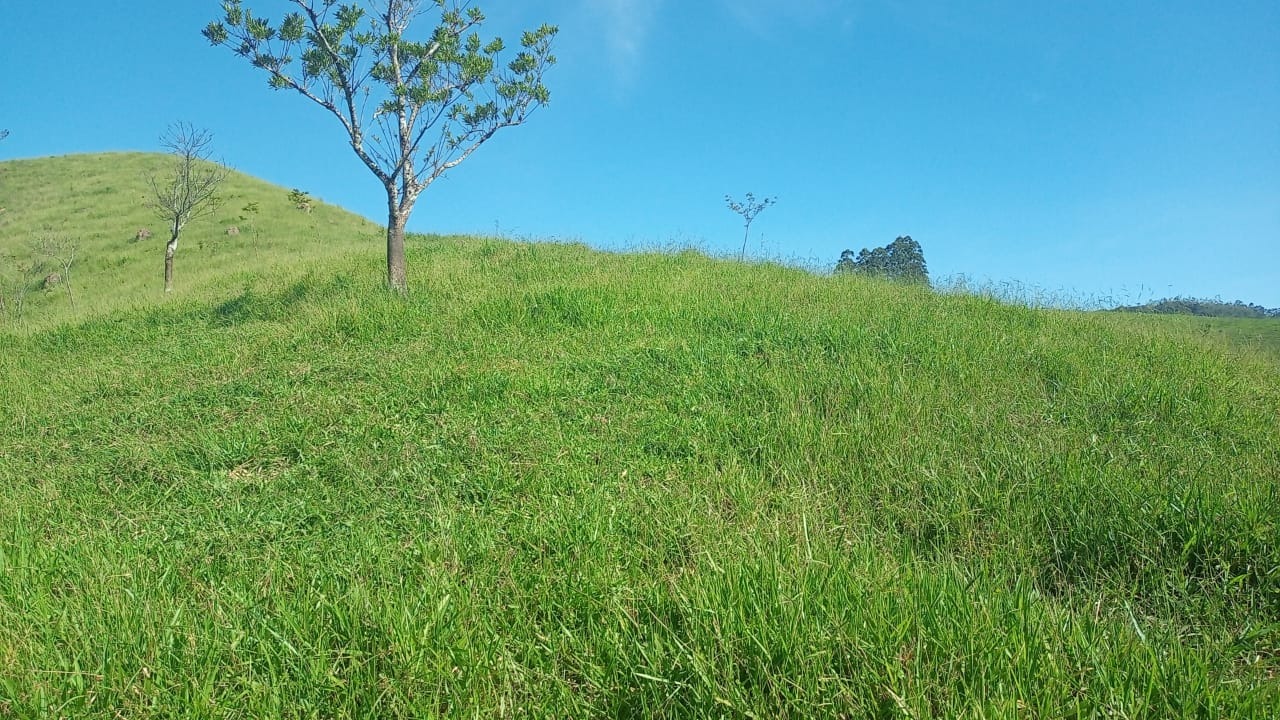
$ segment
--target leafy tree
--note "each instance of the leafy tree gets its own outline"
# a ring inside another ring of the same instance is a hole
[[[869,251],[865,248],[860,251],[854,263],[856,271],[865,274],[875,276],[887,276],[889,272],[889,262],[888,247],[878,247]]]
[[[767,198],[757,201],[753,193],[749,191],[742,202],[738,202],[728,195],[725,196],[726,205],[730,209],[744,218],[744,239],[743,246],[740,256],[740,260],[745,258],[746,247],[749,235],[750,225],[758,214],[769,206],[776,203],[776,198]]]
[[[928,273],[923,251],[920,245],[909,236],[901,236],[887,246],[870,249],[863,248],[855,257],[851,250],[843,251],[834,271],[839,274],[848,274],[853,273],[915,283],[928,283]]]
[[[171,126],[161,137],[161,144],[170,151],[174,162],[170,173],[162,177],[153,175],[148,179],[151,191],[146,204],[169,226],[170,237],[165,246],[164,292],[171,292],[173,288],[174,257],[177,249],[180,233],[188,223],[213,213],[220,204],[215,192],[231,171],[223,163],[211,161],[212,134],[206,130],[198,130],[186,123],[179,123]]]
[[[523,124],[532,112],[550,100],[542,74],[557,61],[549,50],[558,28],[548,25],[523,33],[520,52],[501,69],[497,61],[505,46],[499,37],[485,43],[474,30],[484,22],[484,14],[466,0],[373,0],[340,4],[335,0],[290,0],[298,9],[275,24],[255,15],[238,0],[224,0],[222,20],[210,23],[202,33],[214,45],[226,46],[268,74],[269,87],[293,90],[338,118],[355,153],[385,189],[388,203],[387,276],[389,286],[400,293],[407,290],[404,238],[405,227],[417,199],[430,184],[463,161],[502,128]],[[429,9],[439,12],[439,24],[419,40],[409,39],[410,24]]]
[[[849,250],[844,250],[834,269],[835,274],[851,274],[855,272],[857,268],[853,251]]]
[[[928,284],[928,273],[923,251],[919,243],[908,236],[901,236],[888,246],[888,273],[890,277],[907,282]]]

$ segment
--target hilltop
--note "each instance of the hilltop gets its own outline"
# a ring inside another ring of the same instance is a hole
[[[17,279],[17,266],[30,258],[30,245],[48,237],[72,242],[79,251],[70,275],[77,307],[73,308],[63,288],[41,288],[42,276],[23,279],[31,286],[23,316],[24,323],[38,327],[120,308],[153,304],[162,300],[163,245],[168,238],[167,230],[145,205],[148,175],[164,175],[172,161],[165,154],[109,153],[0,162],[0,272],[11,286]],[[176,263],[177,293],[183,296],[197,296],[213,288],[236,282],[239,272],[290,267],[355,251],[378,249],[383,235],[377,224],[319,200],[304,212],[289,202],[289,190],[234,171],[218,193],[223,202],[215,216],[194,223],[183,231]],[[139,239],[138,232],[145,227],[154,234],[148,239]]]
[[[1269,717],[1280,698],[1280,383],[1271,358],[1139,315],[1036,310],[869,279],[715,260],[693,252],[608,254],[578,246],[415,236],[408,253],[414,292],[402,298],[383,291],[380,247],[273,268],[236,267],[236,280],[148,306],[62,321],[0,342],[0,716],[579,717]]]

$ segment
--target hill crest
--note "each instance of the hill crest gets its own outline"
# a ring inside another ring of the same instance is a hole
[[[13,294],[25,289],[22,323],[40,327],[121,307],[144,306],[161,300],[163,255],[167,232],[145,203],[148,191],[146,178],[153,173],[163,177],[171,158],[165,154],[123,152],[0,161],[0,279],[9,295],[9,315],[14,313]],[[375,223],[335,206],[315,200],[305,212],[289,199],[289,190],[233,170],[219,193],[222,202],[217,212],[184,228],[176,260],[177,295],[189,297],[223,285],[240,272],[292,265],[378,247],[381,231]],[[68,277],[60,280],[73,286],[75,307],[63,288],[45,286],[46,273],[32,273],[33,246],[51,239],[76,246],[77,255]]]

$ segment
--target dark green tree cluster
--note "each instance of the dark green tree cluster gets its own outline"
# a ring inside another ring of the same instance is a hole
[[[900,236],[887,246],[870,249],[864,248],[855,256],[852,250],[844,250],[834,269],[836,274],[859,274],[886,278],[906,282],[927,284],[929,280],[924,254],[920,244],[909,236]]]
[[[1180,314],[1210,317],[1267,318],[1280,318],[1280,308],[1268,308],[1258,305],[1237,300],[1229,303],[1224,301],[1192,298],[1174,297],[1149,302],[1142,305],[1117,307],[1116,311],[1161,314]]]

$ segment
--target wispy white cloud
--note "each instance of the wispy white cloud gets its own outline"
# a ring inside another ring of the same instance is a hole
[[[616,77],[623,82],[628,82],[633,78],[643,61],[646,52],[650,34],[664,0],[581,0],[588,11],[599,19],[602,29],[602,36],[606,45],[606,51]]]
[[[754,32],[765,34],[781,25],[809,25],[819,22],[834,22],[846,26],[852,23],[858,2],[854,0],[787,0],[783,3],[776,0],[718,0],[726,11],[745,27]]]

